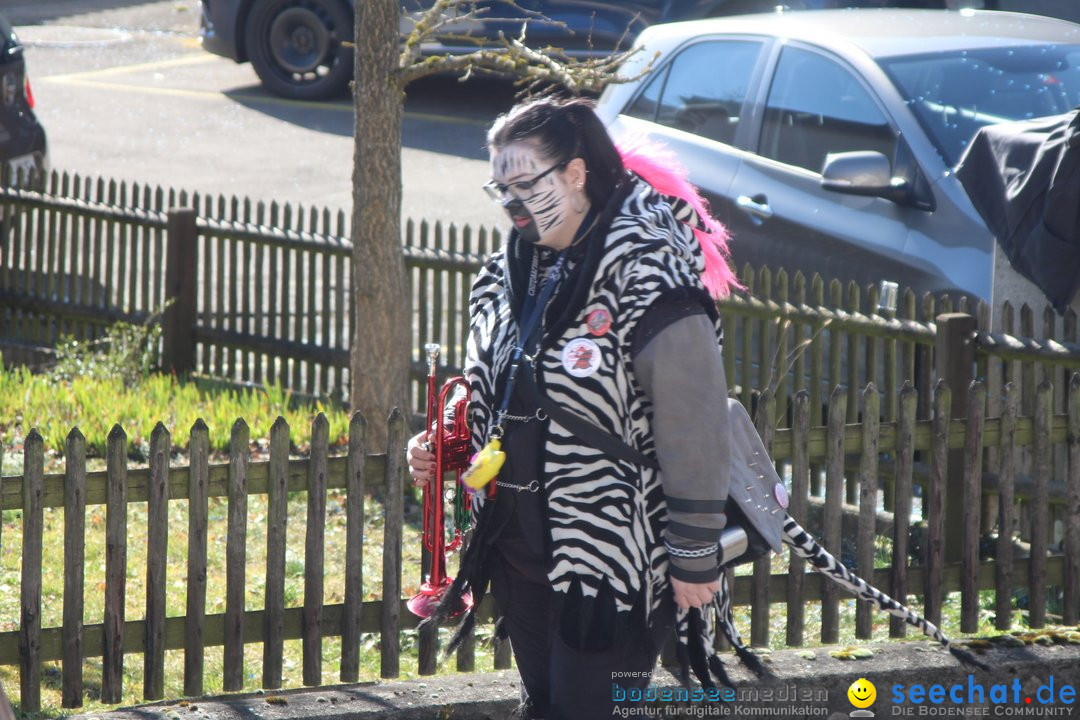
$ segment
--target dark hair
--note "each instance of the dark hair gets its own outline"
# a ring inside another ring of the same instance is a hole
[[[515,141],[535,139],[541,151],[555,162],[566,163],[578,157],[583,159],[588,170],[585,191],[591,203],[598,207],[603,207],[624,179],[626,173],[621,157],[605,127],[593,110],[593,102],[583,98],[563,99],[548,97],[520,104],[497,118],[488,133],[488,147],[492,150],[501,148]]]

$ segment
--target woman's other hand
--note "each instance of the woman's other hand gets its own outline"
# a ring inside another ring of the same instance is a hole
[[[707,583],[695,583],[685,582],[672,577],[670,581],[677,606],[681,609],[686,610],[693,607],[698,608],[703,607],[711,603],[716,592],[720,590],[720,579]]]
[[[428,444],[429,436],[429,431],[424,431],[409,439],[406,450],[406,458],[414,487],[420,487],[429,482],[434,477],[436,456],[429,448]]]

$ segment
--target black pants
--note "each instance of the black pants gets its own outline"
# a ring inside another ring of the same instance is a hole
[[[625,692],[631,688],[645,688],[652,683],[651,674],[663,643],[672,628],[672,623],[660,623],[651,633],[629,637],[619,645],[593,652],[570,648],[558,637],[553,609],[554,592],[546,575],[546,563],[512,532],[501,537],[494,549],[491,591],[501,611],[521,678],[524,716],[549,720],[593,720],[612,717],[615,707],[628,707]],[[661,612],[660,616],[671,617],[671,612]]]

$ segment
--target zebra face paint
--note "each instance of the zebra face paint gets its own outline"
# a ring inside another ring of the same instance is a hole
[[[493,180],[486,187],[503,207],[515,228],[526,241],[558,249],[570,243],[582,217],[582,211],[575,207],[575,188],[567,171],[572,163],[559,163],[543,155],[530,141],[518,141],[494,150],[491,159]]]

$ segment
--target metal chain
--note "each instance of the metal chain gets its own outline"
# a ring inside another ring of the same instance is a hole
[[[495,486],[519,492],[528,492],[532,493],[539,492],[541,486],[537,480],[534,480],[525,486],[518,485],[497,480]]]
[[[532,415],[522,415],[520,416],[507,413],[502,417],[506,420],[510,420],[525,423],[529,422],[533,420],[545,421],[548,417],[542,409],[537,409]]]

